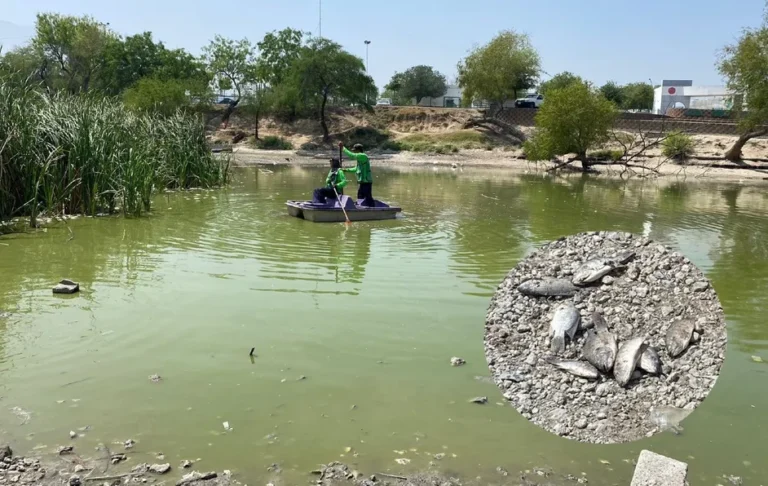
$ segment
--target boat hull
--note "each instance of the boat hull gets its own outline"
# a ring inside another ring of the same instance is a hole
[[[344,211],[338,201],[334,200],[326,204],[318,204],[306,201],[286,201],[286,207],[290,216],[313,222],[324,223],[346,222]],[[346,196],[342,196],[346,212],[350,221],[371,221],[395,219],[401,208],[388,205],[376,200],[376,207],[365,207],[354,203]]]

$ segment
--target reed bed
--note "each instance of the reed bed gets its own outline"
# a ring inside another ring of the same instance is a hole
[[[180,111],[170,116],[132,112],[118,99],[89,95],[51,94],[43,92],[32,83],[11,78],[0,78],[0,220],[27,215],[34,227],[40,215],[84,214],[88,215],[121,212],[132,217],[151,210],[152,195],[161,190],[219,186],[226,183],[229,177],[229,160],[214,157],[206,141],[203,121],[194,115]]]

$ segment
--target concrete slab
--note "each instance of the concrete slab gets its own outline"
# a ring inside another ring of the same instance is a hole
[[[647,450],[642,450],[639,457],[630,486],[687,486],[687,463],[682,462]]]

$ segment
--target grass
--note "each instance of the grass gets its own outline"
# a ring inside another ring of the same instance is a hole
[[[168,116],[132,112],[116,99],[85,95],[49,94],[40,91],[31,83],[0,77],[0,220],[27,215],[32,226],[36,226],[38,215],[121,213],[137,216],[151,209],[151,198],[158,190],[216,186],[227,182],[229,174],[229,161],[214,158],[206,142],[203,122],[195,116],[177,112]]]
[[[265,150],[292,150],[293,146],[291,142],[283,138],[276,136],[267,136],[255,141],[255,144],[257,148]]]
[[[666,157],[677,160],[683,160],[687,159],[693,155],[695,143],[691,136],[681,132],[672,132],[662,143],[662,154]]]
[[[589,153],[589,157],[596,159],[603,160],[610,160],[614,162],[621,160],[624,156],[624,151],[620,149],[603,149],[595,151]]]
[[[481,149],[492,150],[495,146],[486,135],[474,130],[460,130],[460,131],[441,133],[422,133],[409,135],[395,142],[400,150],[404,150],[416,152],[429,152],[442,154],[447,153],[455,153],[463,149]]]

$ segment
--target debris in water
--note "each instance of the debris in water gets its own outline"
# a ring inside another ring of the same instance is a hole
[[[352,447],[348,447],[350,446],[346,447],[345,447],[344,451],[346,452],[344,453],[350,453],[352,451]]]
[[[74,431],[70,431],[70,433],[69,434],[71,439],[73,439],[77,437],[77,433]]]
[[[253,357],[254,356],[255,348],[256,347],[252,347],[250,351],[249,356]]]
[[[11,409],[11,410],[14,414],[22,419],[22,425],[24,425],[28,423],[30,419],[31,415],[29,412],[21,408],[21,407],[16,406]]]
[[[460,366],[466,364],[466,361],[463,359],[459,357],[452,357],[450,361],[451,365],[454,366]]]
[[[611,464],[610,463],[609,461],[602,459],[600,459],[600,463],[607,465]]]
[[[124,444],[125,449],[130,449],[134,447],[135,443],[136,442],[132,439],[129,439],[125,441]]]
[[[234,430],[230,427],[230,425],[228,421],[224,421],[222,425],[226,431],[230,431]]]
[[[759,356],[751,356],[752,361],[756,362],[757,363],[762,363],[765,361]]]
[[[410,463],[410,459],[404,458],[398,458],[394,460],[401,465],[405,465]]]
[[[153,374],[148,377],[150,381],[155,382],[160,382],[162,378],[157,374]]]
[[[79,284],[68,279],[62,279],[53,289],[53,294],[73,294],[79,291]]]
[[[301,375],[298,379],[297,381],[301,381],[306,380],[307,377],[303,375]]]
[[[58,449],[58,454],[61,455],[69,454],[73,452],[74,448],[74,446],[69,445],[71,446],[60,446]]]
[[[486,397],[477,397],[471,400],[470,399],[471,403],[481,404],[485,404],[488,402],[488,398]]]
[[[403,451],[396,450],[392,451],[399,455],[404,455],[406,451],[402,450]]]
[[[189,460],[183,460],[180,467],[183,469],[190,468],[193,464],[193,462]]]

